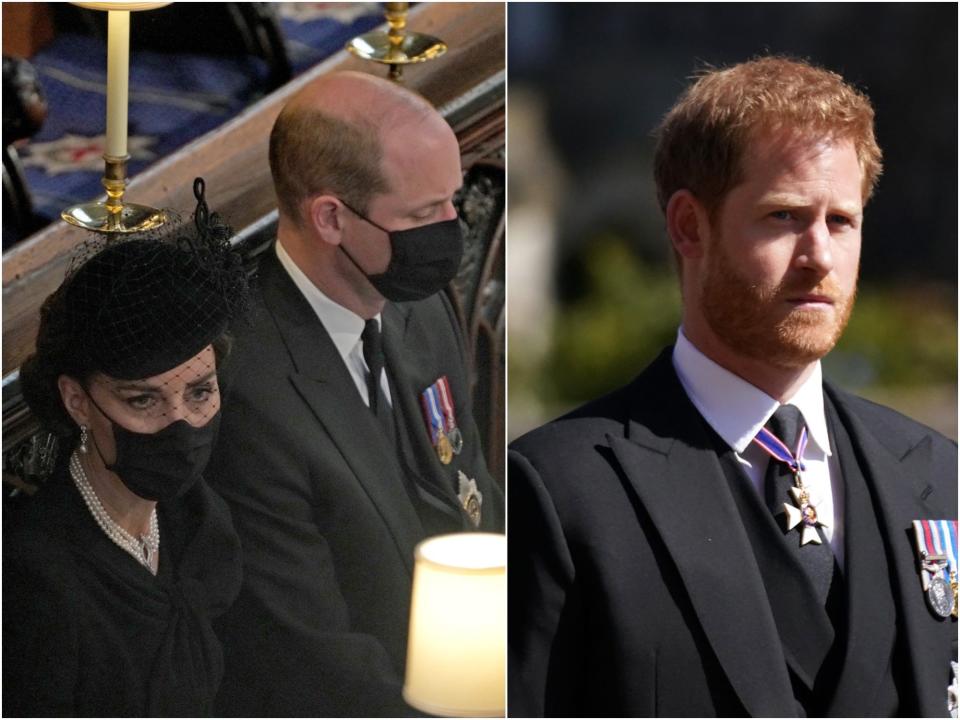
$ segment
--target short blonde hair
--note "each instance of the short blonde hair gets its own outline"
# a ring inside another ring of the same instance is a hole
[[[803,61],[782,57],[765,57],[722,69],[711,69],[701,73],[668,113],[658,128],[654,172],[659,204],[664,212],[673,193],[687,189],[714,215],[728,192],[742,180],[742,161],[749,143],[761,134],[787,130],[801,135],[853,141],[863,177],[862,194],[864,204],[870,198],[882,169],[882,154],[874,135],[874,111],[868,98],[843,80],[842,76]]]
[[[365,212],[373,196],[390,190],[381,167],[383,150],[377,127],[372,123],[359,120],[349,121],[312,108],[287,107],[280,113],[271,133],[269,147],[269,161],[281,213],[300,225],[302,221],[300,205],[304,199],[322,193],[334,194],[361,212]]]

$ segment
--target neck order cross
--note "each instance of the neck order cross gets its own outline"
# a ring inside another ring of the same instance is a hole
[[[809,493],[802,480],[802,473],[806,469],[802,459],[809,438],[805,425],[800,432],[795,451],[791,451],[787,444],[766,427],[761,429],[753,441],[775,461],[784,463],[794,475],[794,486],[789,490],[796,504],[783,503],[788,531],[802,524],[801,537],[801,546],[809,543],[822,544],[822,539],[816,527],[825,525],[819,518],[815,506],[811,503]]]

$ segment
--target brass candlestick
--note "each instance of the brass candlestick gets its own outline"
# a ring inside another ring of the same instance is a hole
[[[127,150],[130,13],[166,6],[170,2],[76,2],[80,7],[108,12],[106,125],[105,148],[105,172],[102,181],[108,196],[106,203],[90,202],[67,208],[61,214],[62,219],[69,223],[88,230],[104,233],[133,233],[152,229],[164,223],[166,218],[163,212],[152,208],[123,201],[127,177],[126,168],[129,157]]]
[[[117,157],[104,155],[105,165],[105,173],[102,182],[107,194],[107,202],[89,202],[66,208],[61,214],[62,219],[71,224],[92,231],[104,233],[126,233],[141,232],[155,228],[163,224],[166,218],[164,212],[147,206],[122,201],[126,185],[126,166],[129,156]]]
[[[389,32],[375,31],[353,38],[346,46],[349,51],[358,57],[389,65],[389,79],[402,82],[402,67],[407,64],[424,62],[440,56],[447,51],[447,45],[442,41],[432,36],[406,30],[406,22],[409,6],[409,2],[387,2],[385,15],[389,28]]]

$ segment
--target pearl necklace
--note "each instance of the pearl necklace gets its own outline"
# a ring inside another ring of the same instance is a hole
[[[156,574],[156,563],[160,540],[156,509],[151,512],[149,532],[137,539],[117,523],[106,511],[91,485],[76,452],[70,457],[70,472],[73,480],[96,522],[106,535],[117,545],[132,556],[152,573]]]

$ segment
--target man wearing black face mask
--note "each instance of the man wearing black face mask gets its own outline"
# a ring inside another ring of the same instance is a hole
[[[271,136],[270,159],[279,205],[278,244],[260,261],[260,301],[250,328],[236,338],[218,443],[207,474],[230,504],[244,548],[245,579],[240,598],[220,628],[227,665],[217,711],[227,715],[397,716],[413,714],[401,697],[415,543],[432,534],[478,530],[503,531],[503,497],[485,466],[466,381],[466,351],[452,307],[441,291],[458,271],[464,245],[452,199],[462,182],[458,142],[443,118],[421,98],[392,83],[355,72],[322,77],[295,96],[279,116]]]

